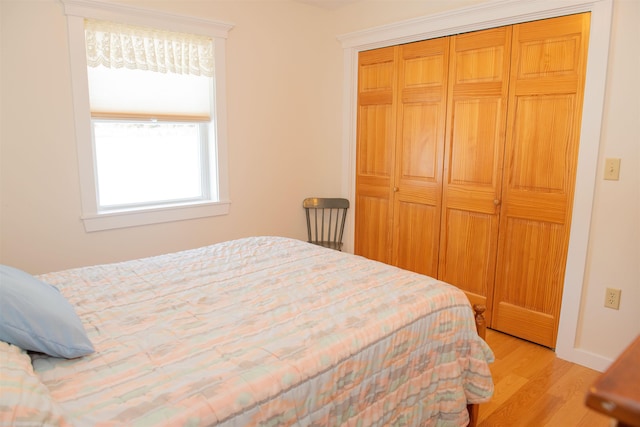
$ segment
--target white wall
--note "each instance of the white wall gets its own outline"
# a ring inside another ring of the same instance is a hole
[[[231,213],[226,216],[91,233],[85,233],[80,217],[80,199],[72,104],[66,22],[61,3],[55,0],[2,0],[2,126],[0,196],[2,221],[0,229],[0,261],[36,273],[152,255],[250,235],[271,234],[302,238],[306,235],[301,199],[311,195],[333,195],[340,191],[340,163],[340,117],[341,51],[325,15],[312,7],[292,2],[188,2],[138,2],[137,6],[175,11],[181,14],[234,23],[227,45],[228,118]]]
[[[640,0],[614,0],[613,15],[603,129],[601,136],[598,177],[596,185],[586,276],[581,304],[581,317],[577,346],[585,351],[613,358],[640,333],[640,84]],[[621,159],[620,181],[603,181],[604,161],[609,157]],[[607,287],[622,289],[620,311],[603,308],[605,291]]]
[[[459,1],[361,0],[338,9],[326,10],[290,1],[127,1],[123,3],[234,23],[227,44],[229,155],[231,214],[224,216],[86,234],[81,222],[78,172],[74,134],[66,24],[61,4],[54,0],[0,0],[1,36],[0,85],[0,262],[38,273],[157,254],[249,235],[272,234],[304,238],[304,222],[300,202],[307,195],[333,195],[342,192],[342,113],[343,55],[337,35],[482,2],[478,0]],[[639,32],[640,13],[638,0],[615,0],[604,118],[599,153],[599,169],[607,156],[622,158],[620,181],[602,181],[602,170],[598,171],[584,285],[580,294],[563,303],[581,305],[576,347],[605,361],[614,358],[640,331],[640,249],[640,135]],[[622,303],[619,311],[602,308],[605,287],[622,288]]]

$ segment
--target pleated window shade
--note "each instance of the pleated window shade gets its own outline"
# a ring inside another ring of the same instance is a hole
[[[214,62],[212,38],[193,34],[181,33],[87,19],[85,23],[85,32],[91,115],[95,118],[152,119],[179,121],[209,121],[211,117],[211,106],[213,95],[213,76]]]

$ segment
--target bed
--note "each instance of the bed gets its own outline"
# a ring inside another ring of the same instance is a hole
[[[465,426],[469,421],[468,405],[488,401],[494,390],[489,367],[494,355],[477,333],[473,313],[465,294],[451,285],[377,262],[292,239],[277,237],[252,237],[144,259],[67,270],[32,277],[58,291],[76,313],[90,348],[79,356],[54,357],[0,341],[0,425],[139,426],[217,425],[222,426]]]

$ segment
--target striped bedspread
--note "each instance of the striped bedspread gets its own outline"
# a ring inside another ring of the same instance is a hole
[[[494,391],[488,364],[494,358],[489,348],[476,334],[472,311],[464,294],[450,285],[376,262],[286,238],[255,237],[139,260],[70,270],[38,276],[57,287],[75,307],[97,352],[74,361],[30,354],[6,343],[1,349],[3,400],[13,402],[21,420],[41,418],[53,425],[96,426],[391,426],[464,426],[468,420],[466,404],[487,401]],[[33,389],[33,402],[21,395],[23,384]],[[45,406],[53,412],[46,420]]]

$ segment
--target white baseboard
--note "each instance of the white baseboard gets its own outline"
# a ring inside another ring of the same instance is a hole
[[[556,355],[560,358],[595,370],[601,372],[605,371],[611,364],[613,360],[591,352],[579,348],[575,348],[565,352],[556,352]]]

